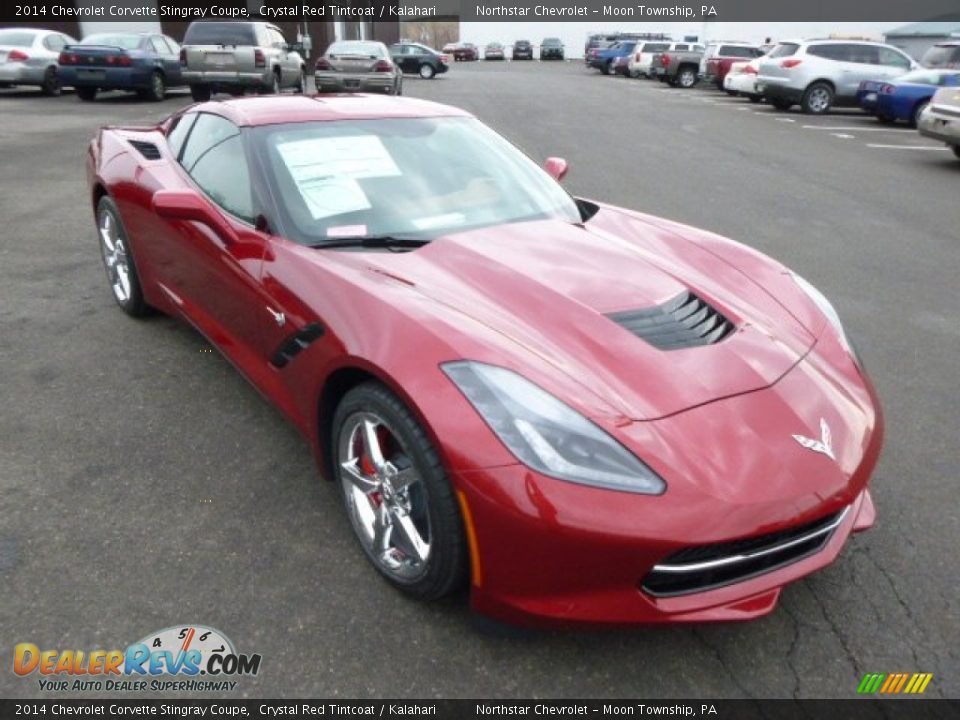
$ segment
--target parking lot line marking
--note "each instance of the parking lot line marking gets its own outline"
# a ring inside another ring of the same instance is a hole
[[[933,146],[925,145],[921,146],[913,145],[909,145],[875,144],[868,143],[866,147],[888,149],[922,150],[948,150],[951,149],[945,146]]]
[[[869,127],[841,127],[829,126],[803,125],[802,128],[829,131],[877,132],[913,133],[917,132],[911,129],[901,128]]]
[[[852,139],[856,136],[850,134],[838,133],[832,133],[830,134],[837,138],[846,139]]]
[[[790,118],[775,118],[777,121],[782,122],[794,123],[796,122],[794,119]]]

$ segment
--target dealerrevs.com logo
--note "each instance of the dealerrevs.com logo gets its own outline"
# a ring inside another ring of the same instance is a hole
[[[261,654],[238,654],[231,641],[220,631],[200,625],[173,626],[149,635],[123,650],[108,650],[42,649],[33,643],[20,643],[15,646],[13,668],[18,677],[36,677],[40,691],[106,691],[119,692],[164,691],[231,691],[237,687],[237,677],[258,675],[261,662]]]

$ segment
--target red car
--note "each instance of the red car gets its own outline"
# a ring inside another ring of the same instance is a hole
[[[388,582],[420,599],[438,598],[469,582],[474,610],[501,620],[545,624],[622,624],[750,619],[772,611],[783,586],[833,562],[852,533],[870,527],[875,515],[867,484],[880,453],[883,423],[873,388],[830,303],[806,281],[754,250],[717,235],[644,214],[569,196],[560,185],[567,163],[552,157],[542,170],[495,132],[459,109],[407,98],[329,95],[256,97],[193,105],[154,127],[104,127],[88,148],[90,198],[110,287],[121,309],[136,317],[154,310],[185,319],[214,344],[296,426],[312,446],[322,474],[336,483],[363,553]]]

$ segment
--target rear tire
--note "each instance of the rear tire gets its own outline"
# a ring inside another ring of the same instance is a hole
[[[44,95],[51,96],[60,96],[62,93],[62,87],[56,67],[49,67],[45,72],[43,81],[41,88]]]
[[[418,68],[418,73],[421,78],[426,80],[433,79],[436,73],[432,65],[425,63]]]
[[[681,88],[688,89],[693,87],[696,83],[696,72],[691,68],[684,68],[678,74],[676,82]]]
[[[151,308],[144,299],[137,269],[133,257],[128,235],[123,225],[117,206],[111,198],[105,195],[99,201],[97,207],[97,225],[102,257],[114,299],[123,311],[132,317],[142,317],[151,313]]]
[[[960,159],[960,145],[954,145],[953,147],[952,145],[952,150],[955,156],[959,159]]]
[[[612,60],[609,60],[601,66],[601,71],[603,74],[608,76],[612,74]]]
[[[832,106],[834,98],[834,91],[832,87],[826,83],[822,82],[815,82],[806,89],[801,100],[801,107],[804,113],[816,115],[827,114]]]
[[[787,100],[776,98],[772,98],[770,101],[771,105],[776,109],[782,111],[787,111],[792,107],[793,103]]]
[[[97,88],[93,87],[77,87],[76,92],[77,96],[81,101],[90,102],[95,100],[97,93]]]
[[[762,98],[762,96],[756,95],[748,95],[748,100],[752,103],[757,104],[761,102]]]
[[[306,91],[306,69],[302,67],[299,79],[293,91],[298,94],[304,94]]]
[[[210,100],[211,96],[211,90],[209,86],[205,85],[190,85],[191,98],[196,102],[206,102]]]

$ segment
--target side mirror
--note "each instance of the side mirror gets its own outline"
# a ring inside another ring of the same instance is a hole
[[[543,166],[547,173],[557,181],[561,182],[567,173],[569,168],[567,161],[565,159],[557,157],[549,157]]]
[[[154,211],[158,216],[169,220],[190,221],[198,222],[207,226],[226,244],[238,242],[238,236],[225,217],[197,192],[192,190],[158,190],[153,194],[151,204]]]

